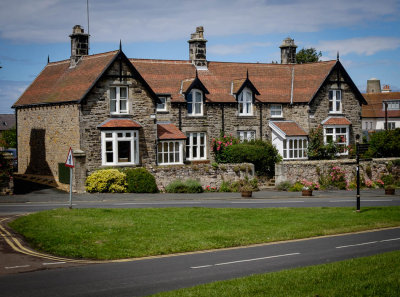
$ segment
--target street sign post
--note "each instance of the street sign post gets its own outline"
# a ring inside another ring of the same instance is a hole
[[[70,194],[69,201],[70,203],[69,208],[72,209],[72,178],[74,165],[74,161],[72,152],[72,148],[70,146],[67,157],[65,164],[65,166],[70,168]]]

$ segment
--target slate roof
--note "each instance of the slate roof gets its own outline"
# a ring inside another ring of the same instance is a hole
[[[385,117],[385,113],[383,103],[384,100],[400,100],[400,92],[389,92],[385,93],[368,93],[362,94],[368,103],[368,105],[362,105],[362,118],[381,118]],[[400,117],[400,110],[388,110],[388,117],[393,118]]]
[[[232,94],[232,83],[234,89],[237,89],[239,84],[245,80],[248,71],[249,75],[249,79],[260,93],[255,99],[261,102],[282,103],[290,103],[292,83],[293,76],[293,103],[305,103],[309,102],[327,77],[335,65],[337,61],[326,61],[324,62],[291,65],[282,64],[243,63],[223,62],[208,62],[208,70],[198,70],[198,77],[210,93],[206,97],[206,102],[236,102],[235,98]],[[155,93],[162,94],[171,94],[171,102],[185,102],[184,98],[181,91],[182,86],[187,87],[188,82],[196,77],[196,68],[188,61],[158,60],[130,59],[133,65],[148,83]]]
[[[179,130],[174,124],[170,123],[166,124],[157,124],[157,133],[158,139],[163,140],[172,140],[172,139],[176,140],[181,139],[186,139],[187,137],[184,133]]]
[[[109,129],[118,128],[141,128],[142,126],[133,120],[131,119],[108,119],[96,127],[102,129],[111,128]]]
[[[273,121],[272,123],[276,125],[286,136],[305,136],[309,135],[295,122],[291,121]]]
[[[0,131],[8,130],[14,127],[15,127],[16,123],[16,119],[14,114],[0,114]]]
[[[47,103],[76,102],[83,98],[118,53],[118,51],[113,51],[100,54],[84,56],[75,68],[70,68],[70,60],[48,63],[42,71],[12,107],[27,105],[31,105]]]

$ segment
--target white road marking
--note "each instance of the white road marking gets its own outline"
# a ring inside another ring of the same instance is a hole
[[[42,263],[42,265],[53,265],[64,264],[67,262],[54,262],[50,263]]]
[[[5,267],[5,269],[10,269],[25,268],[31,266],[29,265],[22,265],[20,266],[15,266],[9,267]]]
[[[400,238],[391,238],[393,239],[389,239],[377,241],[367,242],[358,244],[343,246],[336,247],[337,249],[351,247],[365,245],[377,243],[382,242],[386,242],[400,240]]]
[[[328,202],[332,203],[349,202],[355,202],[356,200],[356,198],[352,200],[331,200]],[[362,199],[361,202],[390,202],[394,200],[383,200],[385,199],[377,200],[366,200]]]
[[[233,204],[255,204],[272,203],[278,204],[281,203],[303,203],[306,201],[245,201],[243,202],[230,202]]]
[[[179,204],[200,204],[200,202],[150,202],[152,203],[146,202],[131,202],[129,203],[122,203],[112,204],[115,205],[151,205],[166,204],[170,205]]]
[[[400,240],[400,238],[395,238],[391,239],[381,240],[381,242],[386,242],[391,241]]]
[[[27,203],[24,203],[20,204],[0,204],[0,207],[34,207],[51,206],[69,206],[69,204],[60,204],[62,203],[56,204],[39,204]],[[75,206],[78,204],[73,204],[71,205]]]
[[[193,269],[197,269],[210,267],[214,266],[218,266],[234,264],[240,263],[253,261],[257,261],[267,259],[282,257],[295,255],[299,255],[301,253],[290,253],[292,254],[287,254],[271,256],[264,257],[258,258],[248,259],[235,261],[229,262],[219,263],[207,265],[191,267],[189,268]]]

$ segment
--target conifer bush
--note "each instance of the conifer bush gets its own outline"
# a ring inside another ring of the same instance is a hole
[[[134,193],[157,193],[158,189],[155,178],[149,171],[144,168],[131,168],[123,170],[126,175],[127,187],[127,192]]]

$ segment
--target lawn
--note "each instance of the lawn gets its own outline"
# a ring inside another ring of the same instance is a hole
[[[233,297],[238,296],[242,297],[273,296],[298,297],[305,296],[309,297],[314,296],[324,297],[323,296],[337,297],[350,296],[354,297],[361,296],[373,296],[388,297],[399,296],[400,288],[400,251],[396,251],[379,255],[327,264],[257,275],[225,281],[216,282],[185,289],[162,293],[152,296],[163,297],[215,297]]]
[[[33,248],[60,256],[75,258],[98,259],[115,259],[137,257],[248,245],[252,244],[311,237],[394,226],[400,226],[400,207],[365,207],[361,213],[354,212],[352,208],[288,208],[248,209],[226,208],[222,209],[208,208],[93,209],[59,209],[41,212],[21,217],[10,223],[11,227],[24,236]]]

